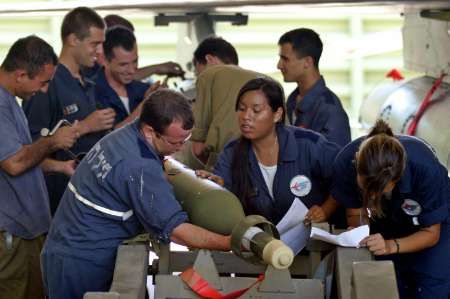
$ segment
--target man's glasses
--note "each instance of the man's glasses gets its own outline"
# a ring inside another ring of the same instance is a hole
[[[184,145],[191,137],[192,135],[192,133],[187,136],[184,140],[177,142],[170,141],[163,135],[159,133],[155,132],[156,137],[162,140],[168,144],[172,146],[180,146]]]

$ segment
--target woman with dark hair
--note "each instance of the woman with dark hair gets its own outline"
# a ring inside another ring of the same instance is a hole
[[[379,259],[388,259],[394,262],[399,290],[401,298],[419,298],[448,299],[450,295],[450,243],[449,234],[450,230],[449,213],[450,185],[447,169],[441,165],[429,145],[417,138],[409,136],[394,136],[392,131],[384,121],[379,119],[368,136],[359,138],[343,148],[336,158],[333,169],[333,185],[330,194],[347,208],[347,220],[350,225],[356,226],[363,222],[369,223],[371,234],[361,242]]]
[[[299,198],[312,211],[309,215],[312,221],[324,221],[334,209],[334,201],[323,204],[328,195],[331,182],[332,162],[339,149],[337,145],[328,141],[321,135],[309,130],[284,125],[285,117],[284,96],[282,88],[276,81],[268,78],[258,78],[249,81],[242,88],[237,96],[236,108],[241,135],[239,139],[234,140],[227,144],[222,152],[214,169],[214,173],[222,179],[215,177],[215,181],[221,181],[224,186],[238,197],[242,203],[246,214],[256,214],[261,215],[276,224],[285,215],[295,198]]]

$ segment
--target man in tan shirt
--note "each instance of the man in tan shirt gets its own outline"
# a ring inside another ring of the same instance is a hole
[[[242,86],[250,80],[264,75],[252,71],[243,69],[238,66],[238,57],[235,48],[229,43],[222,38],[212,37],[202,41],[194,52],[193,62],[197,76],[196,89],[197,96],[193,105],[195,124],[192,132],[191,143],[192,154],[195,158],[188,159],[185,163],[194,168],[204,168],[211,170],[215,163],[218,155],[229,140],[239,136],[239,131],[235,111],[235,104],[237,95]]]
[[[204,163],[206,169],[211,169],[215,164],[218,155],[228,141],[239,136],[240,132],[235,111],[236,98],[243,85],[252,79],[263,76],[261,74],[232,65],[219,65],[209,67],[202,72],[198,79],[196,84],[197,94],[196,100],[193,107],[195,123],[191,139],[193,142],[193,153]],[[196,151],[195,143],[200,143],[202,151]]]

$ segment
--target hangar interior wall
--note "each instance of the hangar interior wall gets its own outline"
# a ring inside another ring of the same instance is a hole
[[[341,99],[352,121],[352,126],[356,127],[361,102],[376,86],[390,80],[384,78],[389,69],[396,68],[402,70],[406,78],[417,75],[403,70],[401,27],[404,19],[398,13],[371,8],[357,10],[335,9],[314,9],[297,6],[294,12],[261,12],[249,14],[249,22],[247,26],[233,26],[228,23],[218,23],[216,27],[217,34],[232,42],[239,52],[241,66],[259,71],[270,75],[282,82],[282,75],[276,68],[278,57],[277,41],[281,34],[289,30],[300,27],[308,27],[318,31],[324,42],[324,52],[319,66],[329,86]],[[130,19],[135,26],[139,47],[140,65],[156,63],[171,60],[176,60],[177,24],[171,24],[166,27],[154,27],[153,22],[153,14],[149,12],[125,12],[119,13]],[[54,15],[30,16],[25,15],[5,16],[0,17],[0,57],[2,61],[11,44],[18,38],[31,34],[35,34],[49,41],[58,53],[61,45],[59,36],[62,14]],[[295,83],[283,83],[287,94],[295,88]],[[101,15],[118,12],[102,12]],[[0,0],[0,2],[10,2],[6,0]]]

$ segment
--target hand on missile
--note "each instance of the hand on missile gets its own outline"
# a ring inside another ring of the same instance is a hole
[[[224,186],[224,179],[219,176],[213,174],[205,170],[196,170],[195,173],[198,177],[205,178],[210,180],[216,183],[221,186]]]
[[[305,217],[304,224],[307,225],[311,224],[312,223],[317,223],[326,221],[327,217],[327,216],[324,210],[321,206],[320,206],[315,205],[310,208]]]

